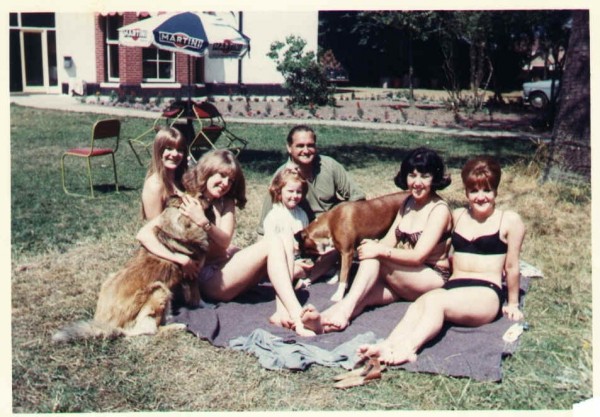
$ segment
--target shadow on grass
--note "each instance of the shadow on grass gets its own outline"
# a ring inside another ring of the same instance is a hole
[[[116,193],[116,188],[114,184],[106,183],[108,184],[94,184],[94,193],[98,192],[103,194],[107,194]],[[119,192],[127,192],[136,190],[137,188],[130,187],[125,185],[119,184]]]
[[[522,160],[524,155],[535,152],[535,146],[532,142],[516,139],[494,139],[482,140],[478,138],[469,138],[456,137],[436,141],[436,144],[426,145],[440,153],[448,168],[461,168],[468,159],[478,154],[490,155],[498,159],[502,165],[512,165]],[[394,145],[357,143],[346,145],[327,145],[318,147],[319,153],[332,157],[348,169],[368,167],[383,162],[395,162],[399,164],[415,146],[398,146]],[[275,171],[286,159],[285,149],[282,145],[282,152],[246,149],[237,157],[244,169],[271,176]],[[473,152],[474,147],[477,148],[477,152]]]
[[[272,175],[280,165],[284,163],[286,159],[285,149],[282,145],[282,152],[263,150],[246,149],[238,155],[238,159],[244,170],[248,170],[257,173],[268,175]]]
[[[498,159],[502,165],[512,165],[522,160],[524,155],[531,151],[531,156],[536,148],[530,141],[520,141],[516,144],[514,139],[497,139],[484,141],[480,139],[454,138],[441,146],[431,145],[424,145],[437,151],[443,158],[448,168],[461,168],[468,159],[478,154],[490,155]],[[348,145],[328,146],[320,149],[320,153],[330,156],[348,168],[365,168],[383,162],[398,162],[398,169],[401,162],[415,146],[407,147],[361,144]],[[477,152],[473,152],[473,146],[479,148]]]

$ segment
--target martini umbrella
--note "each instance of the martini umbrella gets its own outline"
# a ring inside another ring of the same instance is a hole
[[[241,58],[248,52],[250,39],[238,31],[221,16],[214,13],[204,12],[183,12],[162,14],[124,26],[119,29],[119,43],[124,46],[141,47],[155,47],[162,50],[188,54],[188,68],[190,65],[190,57],[227,58]],[[190,71],[188,71],[188,105],[191,100],[191,78]]]

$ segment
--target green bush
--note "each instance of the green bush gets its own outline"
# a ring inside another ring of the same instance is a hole
[[[329,105],[334,104],[333,89],[328,83],[321,65],[317,61],[313,51],[305,52],[306,41],[300,37],[291,35],[286,38],[285,43],[278,41],[272,43],[270,47],[270,52],[266,55],[276,62],[278,71],[282,74],[285,80],[284,87],[288,90],[293,104],[308,105],[312,103],[319,105]]]

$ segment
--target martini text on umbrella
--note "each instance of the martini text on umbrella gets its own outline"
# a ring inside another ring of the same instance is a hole
[[[129,38],[135,41],[139,39],[144,40],[142,39],[147,39],[147,31],[142,29],[136,28],[132,29],[126,29],[122,31],[122,34],[123,38]]]
[[[184,33],[172,33],[160,31],[159,34],[159,42],[170,43],[177,47],[182,48],[194,48],[200,50],[205,42],[202,39],[191,37]]]

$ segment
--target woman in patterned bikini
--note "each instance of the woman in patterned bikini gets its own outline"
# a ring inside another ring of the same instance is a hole
[[[394,181],[397,186],[411,193],[399,211],[395,220],[384,238],[379,241],[365,239],[357,249],[360,265],[351,287],[346,297],[322,313],[321,322],[324,331],[341,331],[348,325],[350,320],[358,315],[368,306],[383,305],[391,303],[399,299],[414,300],[425,292],[442,286],[450,275],[450,264],[447,256],[450,245],[450,234],[452,226],[451,213],[447,203],[436,193],[450,185],[450,178],[445,173],[444,163],[439,155],[431,149],[421,147],[413,150],[404,159]]]
[[[519,215],[513,211],[496,209],[495,201],[501,174],[500,165],[492,157],[482,156],[469,160],[464,166],[461,174],[470,207],[456,209],[453,213],[454,229],[452,233],[452,275],[442,288],[427,292],[413,303],[397,326],[383,342],[359,347],[358,352],[361,357],[378,357],[381,362],[389,364],[399,364],[416,360],[417,351],[440,332],[444,323],[449,322],[462,326],[479,326],[491,322],[502,314],[515,321],[523,320],[523,315],[519,308],[519,258],[525,231],[524,225]],[[503,305],[503,294],[501,290],[503,275],[508,289],[506,304]]]

